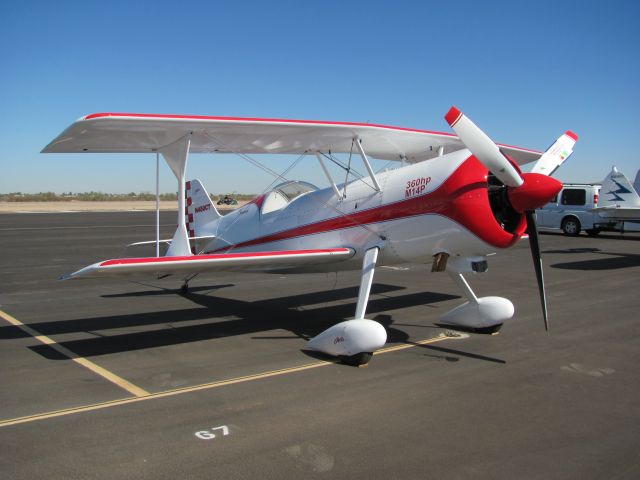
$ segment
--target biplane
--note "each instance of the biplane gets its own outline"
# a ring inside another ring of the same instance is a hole
[[[545,326],[549,325],[534,210],[548,202],[562,188],[560,183],[549,176],[571,155],[577,136],[568,130],[545,152],[495,143],[455,106],[444,117],[455,133],[446,133],[365,123],[124,113],[97,113],[80,118],[44,148],[43,153],[153,153],[164,158],[178,182],[178,226],[165,254],[161,257],[157,235],[155,257],[106,259],[63,277],[69,279],[141,275],[161,277],[171,275],[179,279],[185,292],[191,279],[202,272],[233,271],[296,273],[361,270],[361,280],[354,318],[336,324],[309,341],[309,347],[355,364],[365,363],[387,340],[383,325],[366,318],[367,303],[376,267],[412,262],[432,265],[432,272],[447,272],[468,300],[441,316],[439,323],[480,332],[493,332],[514,315],[514,306],[507,298],[491,296],[478,298],[462,274],[481,274],[487,270],[487,255],[514,245],[528,232]],[[230,153],[244,156],[264,154],[295,154],[315,157],[330,186],[320,189],[309,183],[280,176],[281,183],[231,213],[221,216],[200,180],[187,181],[187,159],[193,153]],[[352,156],[360,161],[366,173],[338,184],[327,165],[338,154],[349,154],[350,163],[345,168],[350,173]],[[398,168],[375,172],[369,158],[397,162]],[[522,173],[520,166],[535,162],[531,173]]]

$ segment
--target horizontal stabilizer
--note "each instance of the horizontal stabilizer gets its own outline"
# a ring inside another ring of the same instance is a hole
[[[335,248],[330,249],[279,251],[238,253],[230,253],[184,256],[132,258],[113,259],[99,262],[60,278],[62,280],[81,278],[98,278],[116,276],[126,276],[144,274],[152,275],[185,274],[189,275],[206,272],[238,270],[251,271],[263,271],[278,270],[303,266],[310,266],[347,260],[355,254],[351,248]]]

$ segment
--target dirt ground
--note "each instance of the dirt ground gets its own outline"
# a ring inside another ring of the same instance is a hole
[[[103,202],[83,201],[71,201],[67,202],[0,202],[0,213],[28,213],[78,211],[92,211],[96,212],[105,211],[111,211],[156,210],[155,201],[107,201]],[[177,201],[160,201],[160,209],[164,211],[169,210],[177,210]],[[247,202],[239,202],[239,206],[217,206],[218,210],[227,210],[237,208]]]

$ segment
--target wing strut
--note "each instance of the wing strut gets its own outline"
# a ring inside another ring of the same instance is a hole
[[[334,180],[326,166],[320,152],[316,151],[315,154],[326,176],[329,181],[336,196],[338,200],[342,200],[342,196],[336,185]]]
[[[378,182],[374,172],[365,153],[361,144],[361,139],[355,137],[355,143],[361,157],[374,186],[374,188],[377,192],[381,192],[381,188]]]
[[[167,252],[166,256],[187,256],[192,255],[186,224],[185,213],[186,209],[185,200],[185,188],[186,170],[191,138],[191,132],[176,141],[159,149],[160,152],[178,180],[178,225],[170,246]]]
[[[159,209],[159,154],[160,153],[156,152],[156,243],[156,257],[160,256],[160,236],[159,229],[160,231],[159,224],[160,220]]]

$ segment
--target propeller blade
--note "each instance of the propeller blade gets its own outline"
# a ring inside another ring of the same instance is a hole
[[[548,319],[546,299],[542,266],[537,227],[535,219],[535,213],[532,209],[525,212],[528,229],[530,247],[536,275],[542,308],[545,330],[548,331]]]
[[[523,184],[523,179],[507,158],[502,153],[494,142],[478,127],[467,117],[454,106],[449,111],[445,117],[447,121],[463,143],[483,165],[489,169],[502,183],[510,187],[518,187]]]
[[[531,170],[531,173],[538,173],[551,176],[571,155],[574,147],[579,137],[572,131],[567,131],[557,139],[538,160]]]

